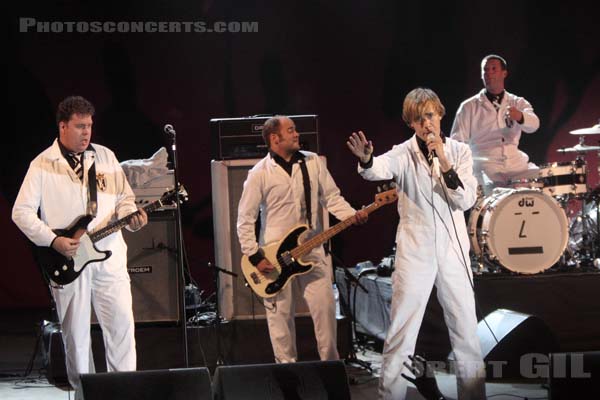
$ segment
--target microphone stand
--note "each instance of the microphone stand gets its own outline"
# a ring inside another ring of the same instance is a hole
[[[215,292],[215,309],[216,343],[217,350],[216,351],[217,355],[216,366],[224,365],[224,358],[221,351],[221,341],[220,339],[221,335],[220,330],[221,320],[219,302],[219,291],[220,287],[219,282],[219,273],[224,273],[229,275],[237,279],[237,274],[231,271],[222,268],[209,262],[208,261],[207,267],[213,269],[213,273]]]
[[[183,242],[181,210],[180,206],[182,202],[181,197],[180,190],[179,172],[176,145],[176,135],[175,131],[171,125],[165,125],[165,131],[171,140],[171,147],[173,159],[173,164],[175,184],[176,202],[176,225],[177,263],[180,273],[180,311],[182,328],[183,332],[184,356],[185,368],[189,367],[189,353],[188,346],[187,323],[185,303],[185,273],[183,259]]]

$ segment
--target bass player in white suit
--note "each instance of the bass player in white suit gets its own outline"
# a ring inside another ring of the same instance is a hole
[[[270,153],[255,165],[248,173],[238,207],[237,231],[243,254],[249,256],[251,262],[260,272],[271,272],[274,267],[264,256],[259,246],[276,242],[285,237],[289,230],[299,224],[308,224],[313,232],[321,232],[316,212],[319,203],[340,220],[356,215],[358,223],[365,223],[368,218],[367,213],[353,209],[342,196],[329,172],[316,153],[300,151],[299,135],[292,120],[284,116],[276,116],[266,121],[263,128],[263,137]],[[315,267],[306,274],[297,276],[276,295],[264,300],[270,336],[276,363],[297,362],[293,290],[300,290],[307,303],[314,323],[318,350],[321,360],[339,360],[337,348],[337,330],[331,268],[327,266],[323,247],[319,246],[303,257],[303,261],[313,263]],[[310,189],[306,192],[304,174],[301,167],[302,162],[306,167]],[[255,233],[255,225],[260,211],[261,218],[259,239]],[[305,197],[310,197],[308,210]]]
[[[88,226],[88,231],[107,225],[109,221],[126,216],[136,211],[135,197],[113,152],[104,146],[91,143],[94,108],[90,102],[80,96],[71,96],[60,102],[57,112],[58,137],[51,146],[38,155],[31,163],[16,199],[12,213],[13,221],[35,245],[51,247],[66,257],[73,257],[80,249],[80,240],[58,235],[52,230],[66,228],[79,217],[92,212],[91,207],[95,208],[95,217]],[[61,325],[65,348],[68,379],[75,392],[75,398],[82,398],[79,374],[95,372],[91,350],[90,335],[91,304],[94,309],[103,333],[108,371],[131,371],[136,369],[136,355],[130,281],[126,266],[127,258],[127,247],[120,231],[96,242],[97,249],[110,250],[113,254],[105,261],[92,263],[86,267],[76,280],[66,285],[58,285],[51,281],[51,289]],[[93,164],[96,172],[97,200],[95,207],[90,202],[90,189],[88,185],[88,172]],[[129,220],[128,229],[135,231],[147,224],[147,216],[143,209]]]
[[[456,361],[456,370],[459,399],[485,399],[485,373],[477,332],[477,322],[469,256],[469,242],[463,213],[475,204],[477,183],[472,173],[472,156],[468,145],[441,136],[440,123],[445,110],[437,95],[431,89],[417,88],[408,93],[403,103],[403,120],[416,132],[411,138],[379,156],[373,157],[373,145],[362,132],[352,134],[346,144],[359,159],[358,172],[367,180],[393,180],[397,183],[399,223],[396,235],[395,269],[392,276],[392,300],[390,313],[391,321],[384,344],[382,369],[379,387],[380,397],[387,400],[400,400],[406,398],[407,382],[401,374],[411,375],[405,363],[410,364],[409,356],[413,355],[420,326],[433,285],[437,287],[437,297],[442,307]]]

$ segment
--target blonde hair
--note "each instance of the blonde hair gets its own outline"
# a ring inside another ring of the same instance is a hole
[[[430,104],[432,104],[437,113],[442,117],[445,115],[445,108],[436,93],[427,88],[416,88],[409,92],[404,99],[402,116],[405,123],[409,126],[416,120],[423,115],[423,110]]]

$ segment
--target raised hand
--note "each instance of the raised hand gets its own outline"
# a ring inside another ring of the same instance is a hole
[[[366,163],[370,160],[373,152],[373,147],[372,142],[367,140],[363,132],[358,130],[358,133],[354,132],[352,134],[347,141],[347,145],[351,152],[361,160],[361,162]]]

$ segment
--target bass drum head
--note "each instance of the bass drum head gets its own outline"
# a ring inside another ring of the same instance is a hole
[[[502,266],[512,271],[527,274],[539,273],[549,268],[559,260],[566,247],[568,239],[568,223],[566,215],[555,199],[545,193],[535,190],[517,190],[506,195],[499,201],[489,221],[487,243],[490,255],[494,256]]]

